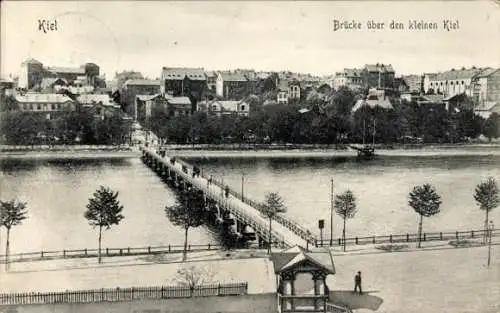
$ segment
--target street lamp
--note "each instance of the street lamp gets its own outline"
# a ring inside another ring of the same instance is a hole
[[[492,236],[494,228],[494,226],[493,221],[490,221],[488,227],[489,242],[488,243],[488,263],[487,261],[488,267],[490,266],[491,258],[491,254]]]

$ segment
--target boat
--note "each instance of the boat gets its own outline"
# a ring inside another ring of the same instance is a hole
[[[366,125],[366,121],[363,121],[363,143],[361,147],[352,145],[350,147],[353,149],[357,150],[357,155],[358,159],[363,160],[370,160],[375,158],[376,157],[375,150],[375,131],[376,123],[374,118],[373,123],[372,144],[370,145],[365,143]]]

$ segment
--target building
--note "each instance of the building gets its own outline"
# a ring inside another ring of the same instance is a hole
[[[249,116],[250,108],[249,104],[244,101],[239,101],[225,100],[227,101],[219,100],[214,100],[210,101],[200,101],[198,104],[198,111],[219,116],[226,115]]]
[[[287,104],[292,101],[296,101],[300,100],[301,96],[301,85],[299,81],[295,80],[291,80],[281,79],[278,85],[277,102],[280,104]]]
[[[473,82],[476,76],[484,70],[475,68],[467,69],[464,68],[460,70],[453,69],[449,71],[438,73],[432,73],[424,75],[423,83],[424,93],[437,93],[442,94],[448,97],[463,93],[470,97],[473,96],[474,89]]]
[[[364,87],[373,88],[393,89],[394,87],[395,72],[391,64],[386,64],[388,65],[378,63],[376,64],[366,64],[362,72],[362,78]]]
[[[369,90],[368,96],[364,99],[358,99],[351,111],[353,113],[362,108],[363,107],[368,107],[372,108],[379,107],[385,109],[394,109],[389,99],[385,96],[385,91],[379,89],[373,88]]]
[[[216,95],[223,98],[230,99],[241,98],[248,94],[250,86],[249,81],[242,72],[231,72],[225,71],[227,72],[219,72],[217,76],[216,87]]]
[[[363,84],[362,70],[358,69],[350,69],[346,68],[341,72],[337,72],[333,80],[333,88],[336,90],[344,86],[353,89],[360,88]]]
[[[200,100],[203,92],[207,86],[207,77],[203,68],[177,68],[163,67],[161,75],[160,86],[160,92],[163,96],[167,94],[175,97],[182,96],[187,96],[193,98],[194,102]]]
[[[473,97],[474,101],[479,105],[484,106],[482,105],[490,106],[500,102],[500,68],[492,69],[491,68],[485,70],[480,73],[474,78]]]
[[[193,109],[192,103],[189,97],[169,97],[171,98],[167,98],[167,106],[166,111],[167,109],[167,115],[171,117],[184,116],[191,116],[193,113],[192,107]]]
[[[86,110],[92,112],[95,118],[103,119],[106,117],[111,116],[117,113],[117,112],[121,112],[120,105],[116,104],[107,94],[84,94],[77,97],[77,101],[80,105],[81,109]]]
[[[406,75],[401,77],[401,83],[406,87],[404,91],[406,92],[413,93],[421,93],[423,90],[423,81],[424,77],[420,75]]]
[[[205,73],[207,84],[207,88],[210,90],[215,91],[216,89],[216,84],[217,76],[216,72],[212,71],[210,71]]]
[[[140,121],[138,122],[144,123],[146,119],[152,116],[156,110],[164,111],[166,108],[166,98],[159,93],[151,95],[136,95],[135,105],[134,106],[135,110],[134,115],[135,120]]]
[[[68,82],[64,79],[62,78],[46,77],[42,79],[41,84],[40,83],[41,92],[48,93],[52,93],[56,92],[60,90],[64,87],[68,86]]]
[[[53,94],[31,93],[26,93],[24,94],[19,94],[15,95],[15,101],[17,104],[17,109],[22,112],[32,112],[37,113],[46,114],[47,119],[51,119],[52,115],[58,112],[72,111],[76,111],[78,109],[78,105],[72,99],[65,95],[61,94]]]
[[[93,63],[87,63],[78,67],[46,67],[40,62],[31,58],[21,64],[18,87],[24,89],[29,90],[35,88],[41,88],[42,80],[45,78],[60,78],[65,80],[68,85],[75,85],[75,83],[82,85],[88,85],[96,87],[97,85],[101,85],[101,80],[99,77],[99,66]]]
[[[160,93],[160,80],[134,79],[128,79],[123,85],[121,89],[120,96],[120,100],[122,105],[127,113],[132,114],[137,118],[136,114],[137,110],[136,106],[136,95],[155,95]]]
[[[33,88],[40,83],[44,76],[44,72],[43,63],[40,62],[32,58],[31,58],[21,63],[21,66],[19,74],[19,78],[18,87],[24,89],[28,90]]]

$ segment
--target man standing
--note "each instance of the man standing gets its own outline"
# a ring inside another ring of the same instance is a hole
[[[358,271],[357,276],[356,274],[354,281],[355,279],[355,284],[354,291],[355,293],[358,289],[359,287],[359,293],[362,294],[362,289],[361,284],[362,280],[361,277],[361,273],[362,272]]]

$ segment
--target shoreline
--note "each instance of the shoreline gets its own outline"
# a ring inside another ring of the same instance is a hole
[[[202,147],[167,145],[166,149],[167,155],[188,158],[329,158],[333,157],[352,158],[357,157],[357,151],[350,148],[340,149],[332,146],[323,148],[311,147],[284,148],[280,146],[250,149],[246,147],[232,147],[222,146]],[[0,150],[0,160],[5,159],[76,159],[131,158],[140,156],[140,151],[134,147],[122,149],[109,147],[57,147],[53,149],[32,149],[3,146]],[[435,157],[458,156],[500,156],[500,144],[458,144],[456,145],[432,145],[415,147],[407,146],[403,147],[383,148],[376,149],[376,156],[380,158],[385,157]]]

